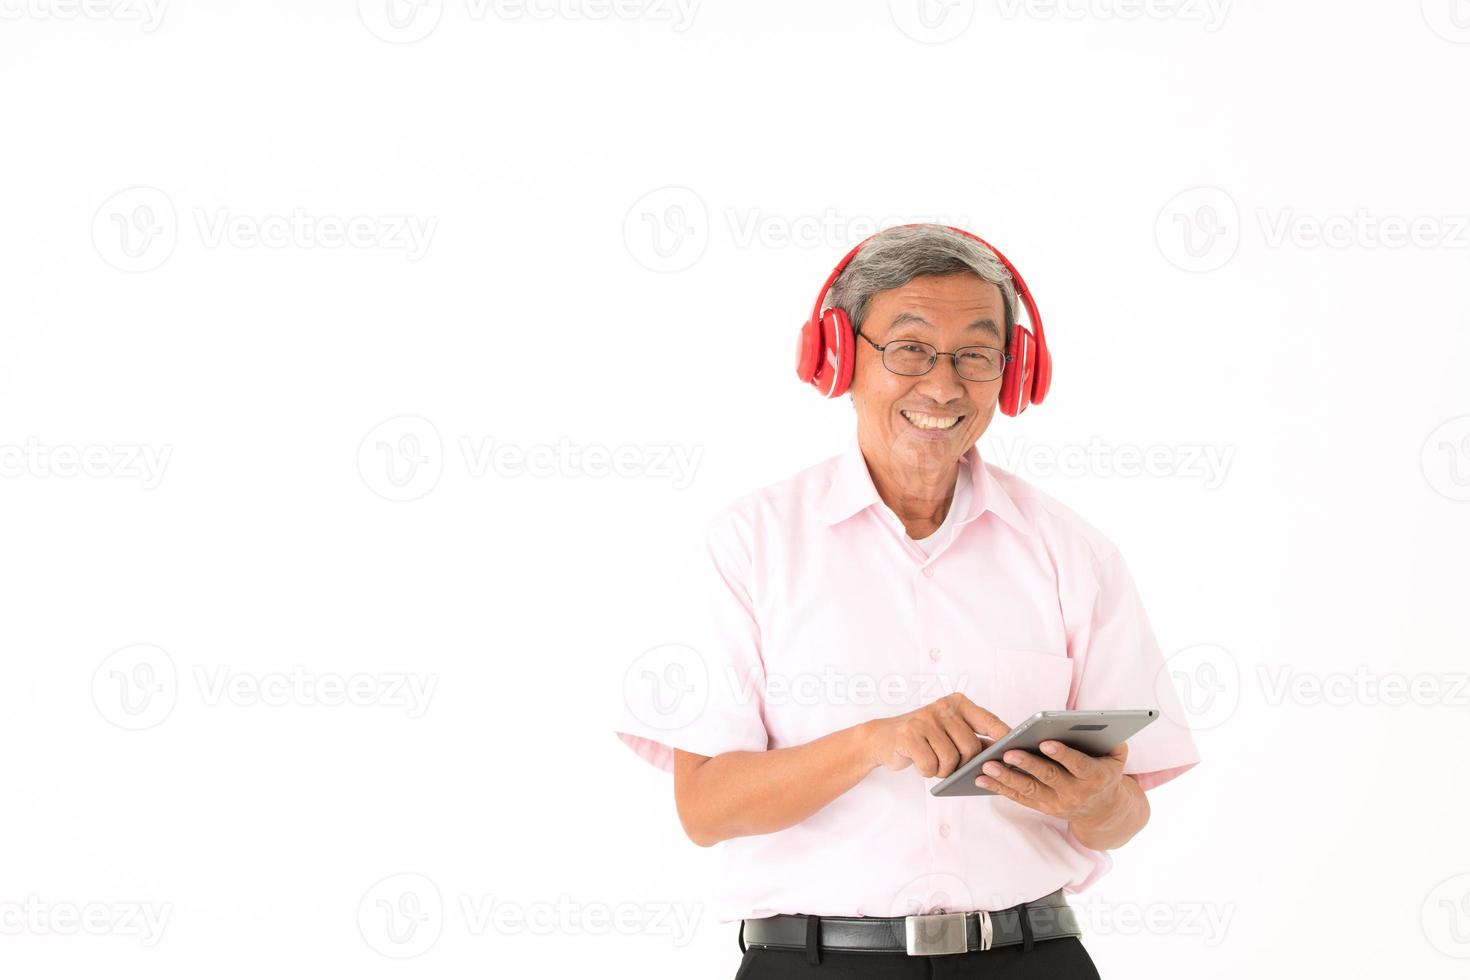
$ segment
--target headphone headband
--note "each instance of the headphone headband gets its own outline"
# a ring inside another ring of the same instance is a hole
[[[1038,347],[1045,349],[1044,329],[1038,309],[1027,286],[1016,268],[1000,250],[973,233],[953,226],[943,225],[944,227],[970,238],[989,249],[1007,270],[1026,311],[1028,324],[1035,336]],[[819,321],[822,310],[822,303],[831,287],[863,247],[882,231],[867,237],[847,253],[829,276],[818,294],[810,320],[813,324]],[[922,223],[911,223],[894,227],[920,227]]]
[[[837,397],[849,390],[856,362],[855,328],[846,309],[836,306],[824,310],[822,304],[831,288],[873,236],[868,236],[844,256],[824,282],[808,320],[803,325],[797,337],[796,373],[799,380],[810,385],[827,398]],[[998,398],[999,409],[1007,416],[1019,415],[1028,405],[1040,403],[1049,391],[1051,376],[1051,357],[1045,341],[1043,323],[1033,296],[1015,266],[994,246],[964,229],[946,225],[927,225],[946,228],[980,244],[997,258],[1010,276],[1016,293],[1025,309],[1028,323],[1022,327],[1018,310],[1007,310],[1015,321],[1006,342],[1005,361]],[[920,227],[924,225],[909,224],[896,227]]]

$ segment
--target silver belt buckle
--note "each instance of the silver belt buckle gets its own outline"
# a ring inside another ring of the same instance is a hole
[[[967,912],[952,912],[923,915],[905,915],[906,950],[909,955],[934,955],[968,952],[966,921]],[[992,936],[991,923],[987,912],[981,911],[976,913],[980,917],[981,949],[989,949]]]

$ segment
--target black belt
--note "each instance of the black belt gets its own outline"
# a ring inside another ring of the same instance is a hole
[[[837,917],[786,914],[743,920],[739,940],[743,952],[747,946],[807,950],[809,962],[819,962],[819,950],[867,953],[906,953],[910,955],[935,955],[986,950],[997,947],[1022,944],[1028,952],[1034,941],[1081,935],[1075,912],[1067,905],[1062,889],[1041,898],[1000,911],[953,912],[891,917]]]

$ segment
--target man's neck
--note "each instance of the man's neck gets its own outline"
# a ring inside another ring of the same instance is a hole
[[[951,505],[957,485],[959,461],[950,459],[946,469],[877,466],[865,451],[864,457],[879,496],[904,525],[912,539],[920,539],[932,534],[943,522]]]

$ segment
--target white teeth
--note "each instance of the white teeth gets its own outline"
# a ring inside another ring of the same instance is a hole
[[[905,410],[901,410],[901,414],[917,427],[925,429],[948,429],[956,425],[960,417],[940,417],[930,416],[922,413]]]

